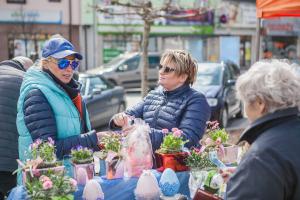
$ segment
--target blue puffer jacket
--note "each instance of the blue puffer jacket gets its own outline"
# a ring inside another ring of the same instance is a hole
[[[147,122],[151,128],[151,134],[150,134],[152,145],[154,151],[160,147],[163,139],[162,129],[166,128],[170,130],[175,127],[182,130],[185,139],[190,140],[185,146],[189,148],[193,146],[199,146],[199,141],[202,137],[206,127],[206,123],[210,116],[210,108],[204,95],[194,90],[188,85],[184,85],[172,91],[164,91],[162,87],[157,88],[156,90],[152,91],[145,97],[143,101],[132,108],[126,111],[126,114],[133,116],[137,118],[141,118]],[[111,124],[111,128],[115,125]],[[111,123],[113,123],[112,119]]]

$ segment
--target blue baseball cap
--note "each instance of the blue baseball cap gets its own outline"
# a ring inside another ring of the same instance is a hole
[[[45,42],[42,51],[42,57],[46,58],[50,56],[57,59],[60,59],[70,55],[75,55],[76,58],[80,60],[83,58],[81,54],[75,51],[74,50],[74,46],[67,40],[63,38],[51,38]]]

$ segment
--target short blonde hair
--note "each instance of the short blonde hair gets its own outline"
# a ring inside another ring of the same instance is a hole
[[[256,62],[250,69],[239,77],[236,84],[237,92],[239,98],[245,103],[251,104],[253,102],[258,98],[266,103],[266,112],[271,113],[277,110],[292,107],[296,107],[300,108],[300,81],[299,76],[291,65],[284,61],[275,59],[273,60],[268,60]]]
[[[183,50],[166,50],[162,56],[160,63],[173,63],[177,66],[175,66],[176,70],[175,73],[180,76],[181,75],[186,74],[187,76],[187,78],[186,83],[192,85],[196,80],[198,66],[196,60],[192,58],[192,56],[187,52]]]

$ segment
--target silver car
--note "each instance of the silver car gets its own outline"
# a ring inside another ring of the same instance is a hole
[[[127,89],[132,88],[141,88],[141,78],[142,64],[141,53],[126,53],[120,55],[106,64],[100,67],[89,70],[88,73],[96,74],[100,74],[107,79],[117,85],[120,85]],[[149,87],[152,89],[157,86],[158,74],[158,66],[160,62],[160,53],[151,53],[150,51],[148,56],[149,62],[148,75]]]
[[[103,126],[108,125],[109,121],[114,114],[124,111],[126,107],[126,104],[124,95],[124,91],[123,87],[116,86],[108,81],[100,75],[95,75],[83,73],[79,73],[79,81],[82,85],[81,92],[86,103],[90,118],[93,129],[94,128]]]

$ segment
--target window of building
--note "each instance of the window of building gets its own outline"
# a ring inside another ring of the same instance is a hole
[[[7,3],[13,3],[22,4],[26,4],[26,0],[7,0]]]

